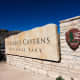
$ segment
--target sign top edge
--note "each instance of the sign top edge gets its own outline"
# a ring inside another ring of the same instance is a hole
[[[61,20],[60,23],[64,23],[75,20],[80,19],[80,16],[75,16],[77,17],[68,18],[70,19]]]

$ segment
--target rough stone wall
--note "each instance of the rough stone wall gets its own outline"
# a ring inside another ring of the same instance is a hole
[[[43,75],[48,78],[50,79],[48,80],[56,80],[56,77],[61,76],[66,80],[80,80],[80,48],[79,48],[75,51],[72,50],[67,43],[65,37],[65,33],[70,29],[74,27],[75,27],[80,29],[80,25],[79,27],[80,23],[79,24],[80,20],[78,19],[79,20],[75,20],[63,23],[60,24],[60,29],[61,27],[60,34],[60,47],[61,61],[59,63],[47,61],[38,60],[29,58],[22,57],[11,55],[7,55],[7,60],[8,58],[7,62],[8,64],[13,65],[21,69],[21,70],[32,71],[33,75],[35,75],[36,78],[38,75]],[[74,22],[76,25],[74,26]],[[42,80],[44,80],[43,78]],[[72,78],[74,79],[71,79]]]
[[[79,46],[76,50],[72,50],[68,44],[66,40],[66,34],[65,36],[66,32],[67,32],[72,29],[76,28],[76,29],[80,30],[80,17],[74,17],[76,18],[72,18],[61,22],[63,23],[60,24],[60,41],[61,45],[60,43],[61,48],[60,46],[61,50],[61,63],[64,63],[67,68],[67,72],[69,72],[68,76],[69,74],[69,76],[74,78],[74,80],[80,80],[80,48]]]
[[[58,63],[52,62],[44,61],[33,59],[21,57],[17,56],[7,55],[7,59],[8,59],[7,63],[11,65],[16,66],[16,67],[21,69],[22,70],[31,71],[32,72],[34,76],[43,75],[48,78],[50,78],[50,80],[56,80],[57,77],[61,76],[66,80],[70,80],[69,69],[68,70],[68,65],[64,63]],[[42,80],[44,80],[43,78]]]

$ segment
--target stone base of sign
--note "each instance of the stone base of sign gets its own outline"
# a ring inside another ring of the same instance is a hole
[[[74,80],[79,80],[80,78],[80,68],[78,63],[74,64],[74,61],[72,61],[72,57],[74,56],[70,57],[65,56],[67,55],[63,56],[65,55],[61,56],[63,57],[63,59],[60,63],[56,63],[52,62],[44,61],[33,59],[21,57],[19,56],[7,55],[7,63],[10,65],[16,66],[18,68],[22,70],[29,71],[30,71],[34,74],[32,75],[36,75],[36,76],[40,74],[45,76],[49,78],[51,78],[51,80],[56,80],[57,77],[61,76],[66,80],[71,80],[71,78],[74,78]]]

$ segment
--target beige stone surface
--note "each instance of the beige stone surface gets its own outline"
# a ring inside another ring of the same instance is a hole
[[[76,50],[75,51],[70,48],[66,41],[66,38],[65,33],[74,28],[78,28],[76,29],[80,30],[80,16],[72,18],[62,21],[61,20],[60,29],[61,29],[60,33],[61,37],[60,35],[61,48],[61,53],[65,52],[63,53],[66,55],[66,53],[70,53],[68,54],[75,56],[80,56],[80,47]],[[66,56],[68,57],[69,57],[71,56]],[[65,47],[62,47],[63,46]]]
[[[34,80],[36,79],[39,80],[37,79],[44,80],[45,77],[46,79],[47,80],[48,78],[52,80],[56,80],[56,77],[62,76],[65,80],[70,80],[71,75],[69,75],[70,70],[69,72],[68,67],[66,63],[65,64],[63,63],[56,63],[52,62],[44,61],[33,59],[27,58],[16,56],[11,55],[7,55],[8,61],[6,62],[10,65],[14,66],[19,69],[21,70],[28,71],[32,72],[34,76],[32,77],[35,78]],[[40,77],[40,78],[37,77],[41,76]]]
[[[59,55],[58,39],[57,28],[58,27],[54,24],[50,24],[37,28],[27,31],[22,32],[16,35],[11,36],[7,38],[6,38],[5,42],[6,52],[7,54],[11,54],[16,55],[29,57],[36,58],[45,59],[49,60],[58,61],[60,56]]]
[[[68,74],[69,76],[74,78],[74,80],[79,80],[80,78],[79,79],[80,71],[80,62],[79,64],[80,58],[80,47],[76,50],[75,51],[71,49],[69,45],[67,44],[66,40],[65,33],[74,28],[76,28],[80,30],[80,16],[72,18],[65,20],[61,21],[60,28],[60,41],[61,45],[60,43],[61,50],[60,48],[61,52],[61,63],[62,63],[67,66],[67,70],[66,68],[67,71],[65,72],[70,72]]]

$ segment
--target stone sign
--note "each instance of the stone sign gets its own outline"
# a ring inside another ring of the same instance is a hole
[[[48,60],[58,61],[59,60],[59,56],[58,41],[57,26],[54,24],[49,24],[47,25],[46,25],[42,27],[37,28],[27,31],[22,32],[16,35],[11,36],[5,39],[5,42],[6,52],[8,54],[22,56],[36,58]]]
[[[64,68],[65,67],[66,69],[64,69],[63,70],[61,69],[61,73],[65,74],[68,73],[68,75],[71,77],[71,79],[65,79],[65,80],[80,80],[80,16],[73,17],[65,20],[60,21],[60,51],[61,51],[61,63],[63,63],[61,64],[61,68]],[[62,67],[62,64],[64,67]],[[67,76],[65,75],[67,77]],[[64,65],[63,64],[64,64]],[[73,79],[72,79],[73,78]]]

